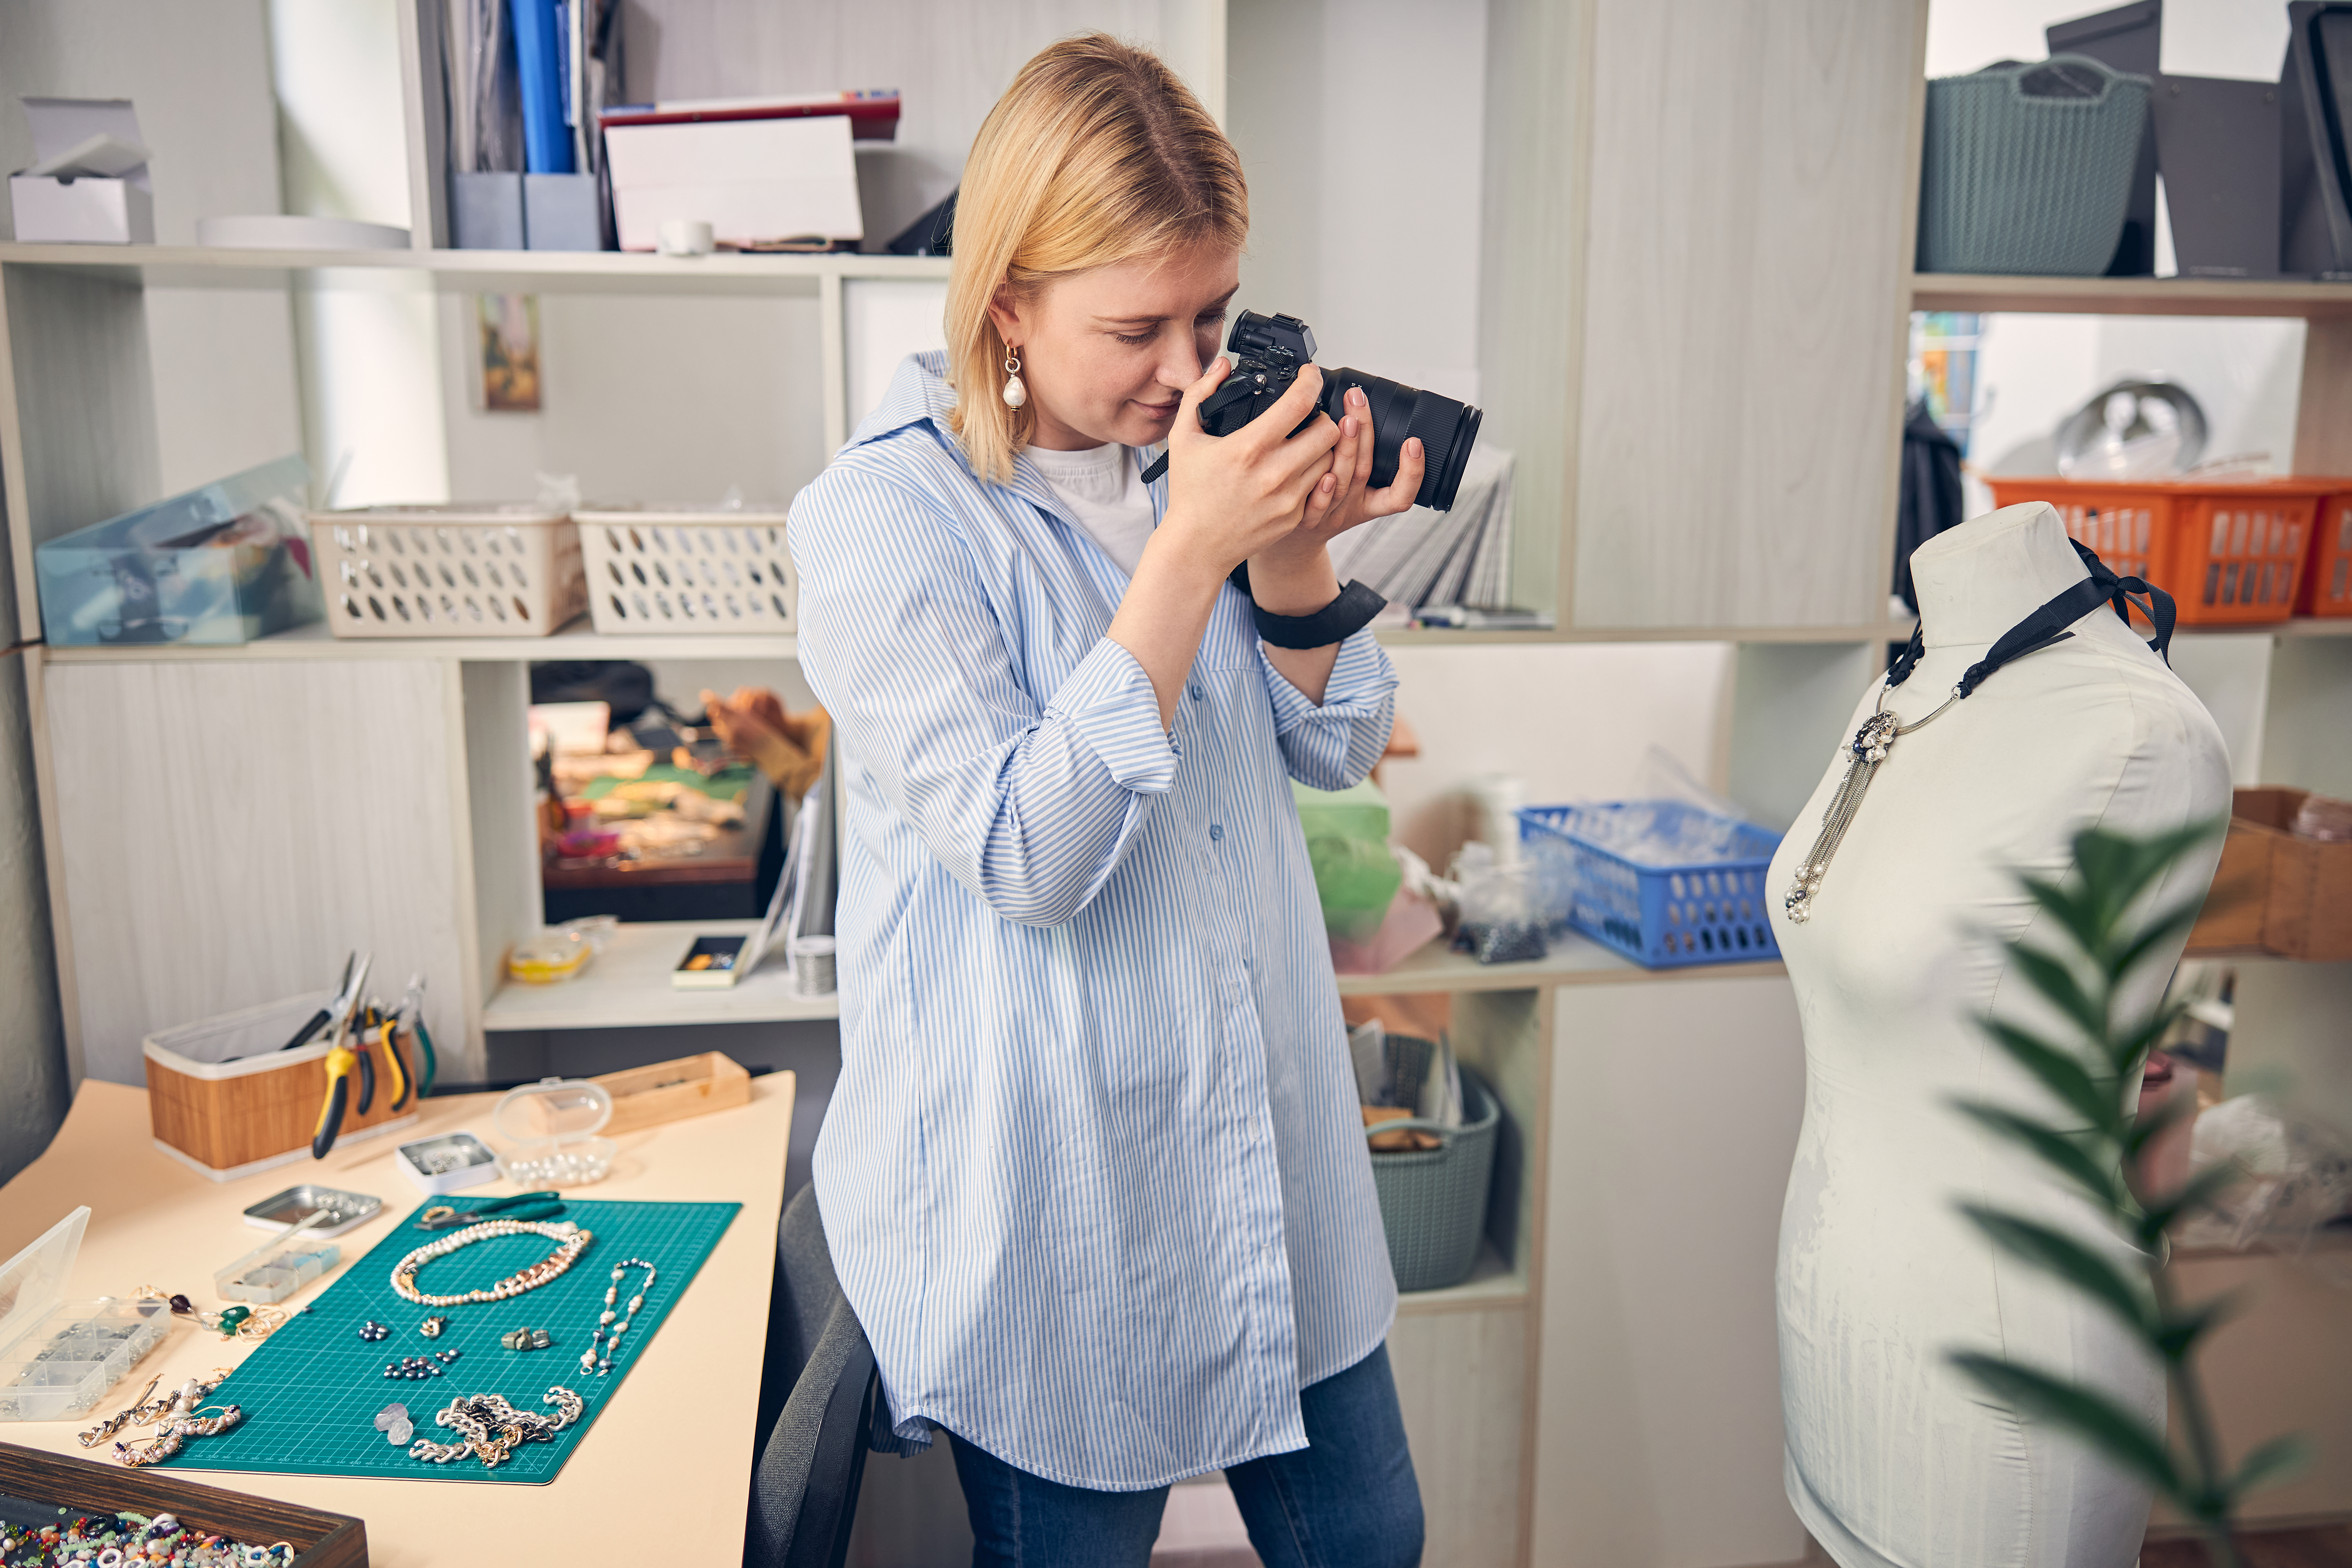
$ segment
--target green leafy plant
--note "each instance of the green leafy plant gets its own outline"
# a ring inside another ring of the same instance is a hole
[[[2179,1012],[2164,1005],[2126,1017],[2121,994],[2133,974],[2187,931],[2202,902],[2200,894],[2169,910],[2146,910],[2148,895],[2173,865],[2222,831],[2221,823],[2206,823],[2144,839],[2092,829],[2075,838],[2073,875],[2053,880],[2023,875],[2019,882],[2063,940],[2057,951],[2018,940],[2005,944],[2016,971],[2064,1019],[2066,1040],[1994,1020],[1984,1025],[2002,1049],[2071,1112],[2065,1126],[1984,1101],[1956,1101],[1963,1113],[2028,1152],[2090,1200],[2145,1256],[2145,1267],[2123,1269],[2078,1239],[2035,1219],[1979,1204],[1961,1209],[2000,1249],[2066,1282],[2115,1317],[2165,1368],[2180,1433],[2180,1446],[2098,1390],[1991,1354],[1956,1351],[1952,1362],[2019,1415],[2066,1430],[2149,1485],[2199,1529],[2213,1564],[2238,1568],[2231,1524],[2244,1495],[2300,1464],[2305,1445],[2292,1436],[2261,1446],[2233,1470],[2225,1467],[2194,1358],[2199,1344],[2227,1311],[2227,1300],[2182,1304],[2163,1268],[2174,1230],[2229,1186],[2237,1171],[2221,1164],[2165,1193],[2136,1192],[2127,1173],[2150,1142],[2188,1111],[2176,1101],[2147,1119],[2138,1118],[2137,1088],[2147,1056]]]

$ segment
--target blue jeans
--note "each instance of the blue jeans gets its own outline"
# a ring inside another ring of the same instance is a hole
[[[1265,1568],[1411,1568],[1422,1559],[1423,1512],[1384,1344],[1352,1367],[1300,1391],[1307,1448],[1235,1465],[1225,1475]],[[1167,1486],[1137,1492],[1097,1491],[1056,1483],[1024,1472],[950,1434],[954,1457],[975,1538],[974,1568],[1056,1568],[1062,1564],[1148,1565],[1167,1500]]]

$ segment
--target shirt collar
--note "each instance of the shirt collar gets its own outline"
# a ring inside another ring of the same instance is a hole
[[[957,392],[948,380],[945,351],[927,351],[908,355],[901,363],[880,404],[862,421],[845,447],[845,451],[885,437],[919,423],[930,426],[938,439],[975,483],[981,483],[948,419],[957,402]],[[1013,479],[1004,488],[1066,523],[1073,523],[1060,500],[1025,453],[1016,455]],[[1150,486],[1156,518],[1164,509],[1165,476]],[[1132,456],[1139,464],[1150,460],[1140,451]]]

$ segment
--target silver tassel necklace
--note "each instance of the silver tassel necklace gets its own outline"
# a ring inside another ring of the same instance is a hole
[[[1807,923],[1824,877],[1872,782],[1898,739],[1916,732],[1971,695],[1991,674],[2007,663],[2073,637],[2068,627],[2106,602],[2127,622],[2126,595],[2147,595],[2139,605],[2158,632],[2148,647],[2168,660],[2168,647],[2176,616],[2172,597],[2137,578],[2119,578],[2080,542],[2070,542],[2090,574],[2049,601],[1994,642],[1983,659],[1968,668],[1945,701],[1915,723],[1905,724],[1884,708],[1888,692],[1906,682],[1924,654],[1924,626],[1916,627],[1908,645],[1893,663],[1883,681],[1874,710],[1849,742],[1847,770],[1822,816],[1820,833],[1797,869],[1782,904],[1790,923]]]

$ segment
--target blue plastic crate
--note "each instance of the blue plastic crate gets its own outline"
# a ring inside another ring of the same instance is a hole
[[[1768,916],[1766,873],[1780,837],[1753,825],[1731,821],[1675,801],[1637,801],[1580,805],[1532,806],[1518,810],[1520,835],[1560,922],[1650,969],[1775,959],[1780,955]],[[1659,865],[1614,847],[1640,841],[1626,813],[1647,813],[1646,826],[1656,839],[1677,839],[1693,822],[1715,827],[1723,844],[1720,858]]]

